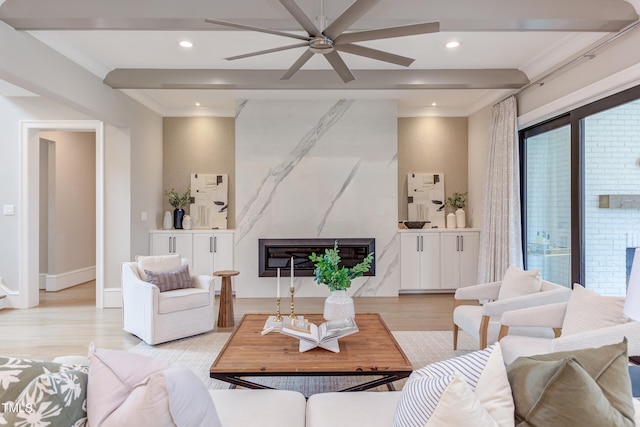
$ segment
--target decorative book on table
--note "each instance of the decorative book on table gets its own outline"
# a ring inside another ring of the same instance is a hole
[[[338,338],[344,337],[359,331],[358,327],[353,318],[327,321],[319,325],[315,325],[307,320],[284,318],[282,328],[277,332],[299,339],[300,341],[299,351],[304,352],[317,347],[320,347],[333,352],[339,353]]]

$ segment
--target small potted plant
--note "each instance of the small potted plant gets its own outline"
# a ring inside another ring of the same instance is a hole
[[[326,249],[324,255],[318,255],[313,253],[308,257],[314,264],[314,280],[319,284],[327,285],[332,294],[325,300],[324,317],[327,320],[341,319],[355,316],[355,312],[352,298],[347,295],[346,291],[351,285],[352,280],[363,275],[368,271],[374,259],[374,252],[370,253],[358,264],[350,268],[340,265],[341,261],[338,246],[338,241],[336,240],[332,249]]]
[[[174,229],[183,229],[182,222],[185,214],[184,207],[190,203],[190,188],[185,193],[181,195],[172,187],[170,191],[165,191],[165,194],[168,198],[168,202],[174,209],[173,217],[174,221]]]
[[[466,224],[466,217],[464,209],[466,205],[467,192],[462,193],[454,192],[453,197],[448,197],[446,203],[449,206],[456,207],[455,216],[455,222],[457,228],[465,228]]]

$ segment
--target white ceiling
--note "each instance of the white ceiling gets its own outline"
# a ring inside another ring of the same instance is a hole
[[[290,38],[255,32],[232,30],[203,22],[207,17],[282,31],[295,31],[300,27],[278,0],[114,0],[107,2],[96,0],[0,0],[0,19],[20,30],[27,32],[103,79],[114,69],[175,70],[215,70],[220,79],[239,73],[230,70],[286,70],[306,48],[289,50],[227,62],[225,57],[292,44]],[[535,2],[494,0],[382,0],[352,27],[354,31],[439,20],[442,28],[439,33],[365,42],[361,45],[416,59],[409,68],[429,79],[431,70],[469,70],[490,80],[494,69],[519,70],[532,80],[638,19],[633,7],[624,0],[539,0]],[[416,89],[411,83],[382,90],[368,83],[363,88],[357,87],[367,80],[363,73],[358,80],[358,70],[376,70],[376,76],[388,78],[388,72],[396,73],[404,67],[344,53],[340,53],[356,77],[355,82],[345,84],[335,77],[329,63],[317,54],[300,70],[301,79],[313,70],[330,70],[324,74],[331,82],[315,90],[312,83],[278,82],[277,89],[220,89],[186,89],[188,81],[180,75],[175,89],[126,88],[122,90],[163,116],[233,115],[237,99],[252,98],[287,99],[357,98],[398,100],[399,115],[467,115],[518,89],[494,83],[451,89],[451,82],[427,89]],[[330,21],[348,7],[352,0],[325,0],[324,11]],[[318,14],[319,0],[297,0],[300,6],[312,20]],[[5,82],[0,85],[0,95],[17,96],[21,91]],[[151,86],[163,87],[152,74],[143,74]],[[181,48],[177,42],[187,39],[195,45],[190,49]],[[447,49],[444,45],[453,40],[461,42],[457,49]],[[446,71],[453,78],[458,72]],[[121,87],[137,86],[130,82]]]

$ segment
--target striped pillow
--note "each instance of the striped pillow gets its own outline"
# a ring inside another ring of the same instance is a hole
[[[394,418],[394,427],[413,427],[469,425],[471,419],[474,426],[485,426],[498,427],[514,425],[514,404],[499,344],[495,344],[486,349],[432,364],[414,372],[403,388]]]
[[[163,272],[145,270],[148,282],[157,286],[161,292],[163,292],[192,287],[191,278],[188,267],[186,264],[171,271]]]

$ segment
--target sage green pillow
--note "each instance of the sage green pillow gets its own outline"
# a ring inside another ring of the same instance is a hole
[[[514,398],[516,425],[521,427],[548,426],[634,426],[634,411],[630,381],[628,371],[627,344],[626,338],[622,343],[595,348],[518,358],[506,369]]]
[[[83,366],[9,357],[0,356],[0,424],[22,426],[39,425],[53,427],[70,427],[83,426],[87,424],[86,404],[86,396],[88,376],[88,366]]]

